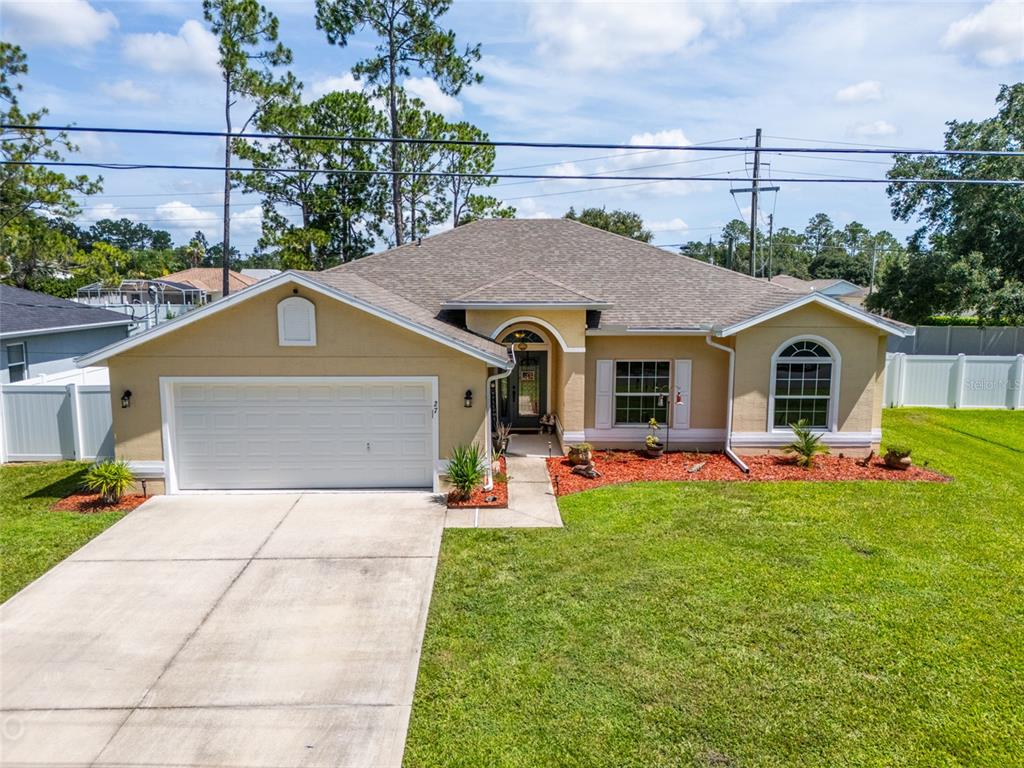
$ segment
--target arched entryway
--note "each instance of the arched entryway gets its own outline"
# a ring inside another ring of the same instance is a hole
[[[551,413],[551,359],[552,347],[550,338],[543,329],[535,324],[524,322],[514,324],[502,330],[497,336],[500,342],[510,347],[514,352],[516,364],[510,376],[497,380],[495,395],[495,416],[497,422],[510,425],[514,431],[534,432],[541,430],[542,418]]]

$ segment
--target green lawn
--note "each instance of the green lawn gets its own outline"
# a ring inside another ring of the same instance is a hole
[[[561,499],[565,530],[447,530],[434,591],[405,759],[406,766],[923,766],[1024,766],[1024,413],[904,410],[885,413],[886,439],[912,445],[915,459],[956,477],[952,484],[820,483],[662,483],[609,487]]]
[[[80,487],[87,464],[63,462],[26,465],[9,465],[0,467],[0,603],[6,599],[108,527],[122,516],[123,512],[88,514],[51,511],[51,505]]]

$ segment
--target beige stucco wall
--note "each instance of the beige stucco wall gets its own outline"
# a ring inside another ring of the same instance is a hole
[[[841,356],[838,419],[839,431],[864,432],[881,427],[882,385],[885,357],[885,336],[876,329],[829,309],[815,305],[807,305],[737,334],[735,341],[736,356],[734,422],[734,432],[763,432],[771,430],[768,424],[768,403],[772,373],[771,358],[780,345],[794,337],[808,335],[825,338],[837,348]]]
[[[163,376],[438,376],[440,457],[445,458],[453,445],[474,442],[484,445],[486,364],[470,356],[337,301],[300,288],[298,293],[316,305],[317,339],[316,347],[282,347],[278,345],[277,302],[293,294],[292,286],[282,286],[109,359],[114,435],[117,457],[138,460],[162,460],[159,378]],[[120,408],[121,392],[132,391],[131,408]],[[462,399],[467,388],[474,392],[473,407],[465,408]]]
[[[655,336],[589,336],[587,340],[586,365],[586,385],[584,420],[587,430],[595,427],[595,399],[596,365],[598,359],[627,360],[663,360],[688,359],[692,360],[690,429],[724,429],[726,420],[728,368],[728,354],[707,345],[703,337]]]
[[[466,310],[466,323],[468,330],[491,337],[496,329],[513,318],[534,318],[543,321],[556,328],[568,347],[583,347],[586,343],[586,313],[584,309],[562,310],[532,309],[528,310]],[[553,343],[558,344],[557,339],[551,339]]]

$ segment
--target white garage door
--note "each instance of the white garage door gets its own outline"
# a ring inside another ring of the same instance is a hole
[[[213,381],[193,380],[171,383],[169,392],[172,457],[178,489],[428,488],[432,486],[435,442],[433,435],[434,381],[429,379],[388,379],[334,378],[291,380],[279,378],[243,378]]]

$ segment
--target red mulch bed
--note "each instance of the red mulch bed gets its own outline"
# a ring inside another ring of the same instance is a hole
[[[506,508],[508,504],[507,480],[499,481],[496,472],[492,490],[486,492],[481,488],[476,489],[467,500],[457,500],[453,498],[454,491],[450,492],[447,498],[447,505],[448,509],[471,508]],[[504,476],[506,472],[505,458],[503,456],[499,459],[500,465],[500,473]]]
[[[101,500],[100,495],[95,493],[75,493],[60,500],[52,506],[53,510],[78,512],[83,513],[97,513],[113,511],[131,511],[146,501],[148,497],[139,494],[125,495],[116,504],[104,504]]]
[[[951,479],[937,472],[916,466],[905,470],[889,469],[877,456],[866,466],[857,465],[857,458],[834,455],[816,457],[814,469],[808,470],[797,467],[791,457],[771,455],[741,457],[751,470],[749,474],[742,473],[728,457],[721,453],[701,454],[679,452],[667,453],[653,460],[640,451],[594,451],[594,465],[603,476],[592,480],[571,473],[572,465],[563,457],[547,458],[548,469],[557,495],[562,496],[604,485],[642,481],[835,481],[870,480],[946,482]],[[688,469],[703,462],[704,466],[692,474]]]

